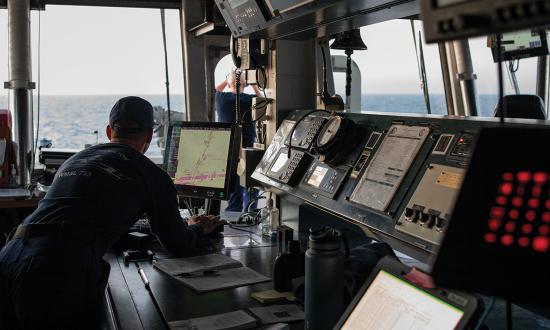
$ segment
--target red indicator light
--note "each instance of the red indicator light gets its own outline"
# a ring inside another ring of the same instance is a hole
[[[535,197],[540,197],[540,196],[542,193],[542,186],[540,185],[535,185],[537,186],[533,186],[532,191],[532,196]]]
[[[508,212],[508,217],[513,220],[517,220],[519,217],[519,211],[515,209],[513,209]]]
[[[512,205],[518,208],[522,206],[523,202],[523,199],[522,199],[518,197],[514,197],[512,200]]]
[[[540,184],[544,184],[547,180],[548,178],[548,174],[544,172],[538,172],[534,173],[533,179],[536,183]]]
[[[548,235],[550,232],[550,226],[546,225],[541,225],[538,230],[540,234],[544,236],[548,236]]]
[[[507,201],[507,198],[503,196],[500,196],[496,197],[496,203],[500,205],[506,205]]]
[[[460,144],[464,144],[465,140],[463,137],[460,137],[458,141]]]
[[[525,213],[525,219],[532,222],[533,221],[536,219],[536,212],[531,210]]]
[[[508,246],[512,245],[514,241],[514,237],[511,235],[506,234],[508,235],[503,235],[501,238],[501,243],[506,246]]]
[[[503,217],[505,212],[505,209],[502,207],[493,207],[491,210],[491,217],[493,218],[497,218],[499,219]]]
[[[550,212],[544,212],[542,215],[542,220],[546,223],[550,223]]]
[[[500,221],[495,219],[491,219],[488,221],[488,225],[489,229],[493,231],[497,231],[499,229],[500,225]]]
[[[530,242],[529,238],[525,237],[520,237],[518,240],[518,245],[522,247],[528,247]]]
[[[535,198],[532,198],[528,200],[528,204],[530,208],[538,208],[540,204],[540,200]]]
[[[522,232],[527,235],[531,233],[533,229],[533,226],[530,224],[524,224],[522,227]]]
[[[526,171],[522,171],[518,173],[517,176],[518,181],[522,183],[528,183],[531,179],[531,172]]]
[[[534,238],[532,244],[533,249],[538,252],[547,252],[550,246],[550,240],[546,237],[545,237],[538,236]]]
[[[511,222],[507,222],[505,226],[505,230],[510,233],[514,232],[515,228],[515,223]]]
[[[502,175],[502,179],[506,181],[513,181],[514,179],[514,175],[511,173],[507,172]]]
[[[484,238],[485,242],[490,243],[495,243],[497,241],[497,237],[496,235],[491,233],[488,233],[484,235]]]
[[[504,182],[506,183],[502,183],[499,190],[503,195],[511,195],[513,191],[513,184],[508,182]]]

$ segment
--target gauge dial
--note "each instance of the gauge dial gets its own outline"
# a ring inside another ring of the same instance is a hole
[[[330,118],[328,122],[324,125],[317,138],[317,143],[316,143],[318,147],[323,147],[332,141],[337,134],[341,126],[342,122],[342,118],[338,116],[335,116]]]

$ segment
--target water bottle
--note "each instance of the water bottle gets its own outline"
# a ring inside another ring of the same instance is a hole
[[[341,316],[344,310],[344,272],[345,246],[343,237],[341,232],[328,227],[323,227],[315,226],[310,228],[309,247],[305,255],[305,313],[306,329],[319,330],[328,329],[332,329]]]

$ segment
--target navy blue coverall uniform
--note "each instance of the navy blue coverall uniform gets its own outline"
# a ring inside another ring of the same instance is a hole
[[[216,119],[218,122],[231,123],[236,123],[236,112],[235,108],[236,94],[232,92],[216,92],[215,97],[215,105]],[[254,125],[251,121],[251,115],[252,99],[254,96],[249,94],[241,93],[240,95],[242,119],[243,123],[242,136],[242,147],[252,147],[255,139]],[[238,176],[234,175],[238,177],[234,180],[235,185],[230,193],[226,211],[246,211],[244,208],[248,205],[250,197],[244,188],[240,186]],[[253,196],[258,193],[253,192]]]
[[[109,265],[101,257],[145,212],[149,218],[152,231],[169,251],[179,256],[190,254],[203,232],[201,225],[188,225],[179,214],[175,187],[167,174],[146,157],[131,147],[123,144],[108,143],[91,147],[80,152],[66,161],[58,171],[50,189],[35,211],[23,221],[22,225],[39,226],[44,223],[56,230],[24,238],[12,239],[0,252],[0,329],[67,329],[80,329],[92,326],[108,279]]]

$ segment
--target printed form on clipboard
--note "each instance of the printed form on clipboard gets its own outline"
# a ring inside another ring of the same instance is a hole
[[[430,128],[425,126],[392,125],[374,156],[372,160],[353,191],[350,197],[350,201],[381,211],[385,211],[403,180],[416,156],[424,143],[430,132]]]

